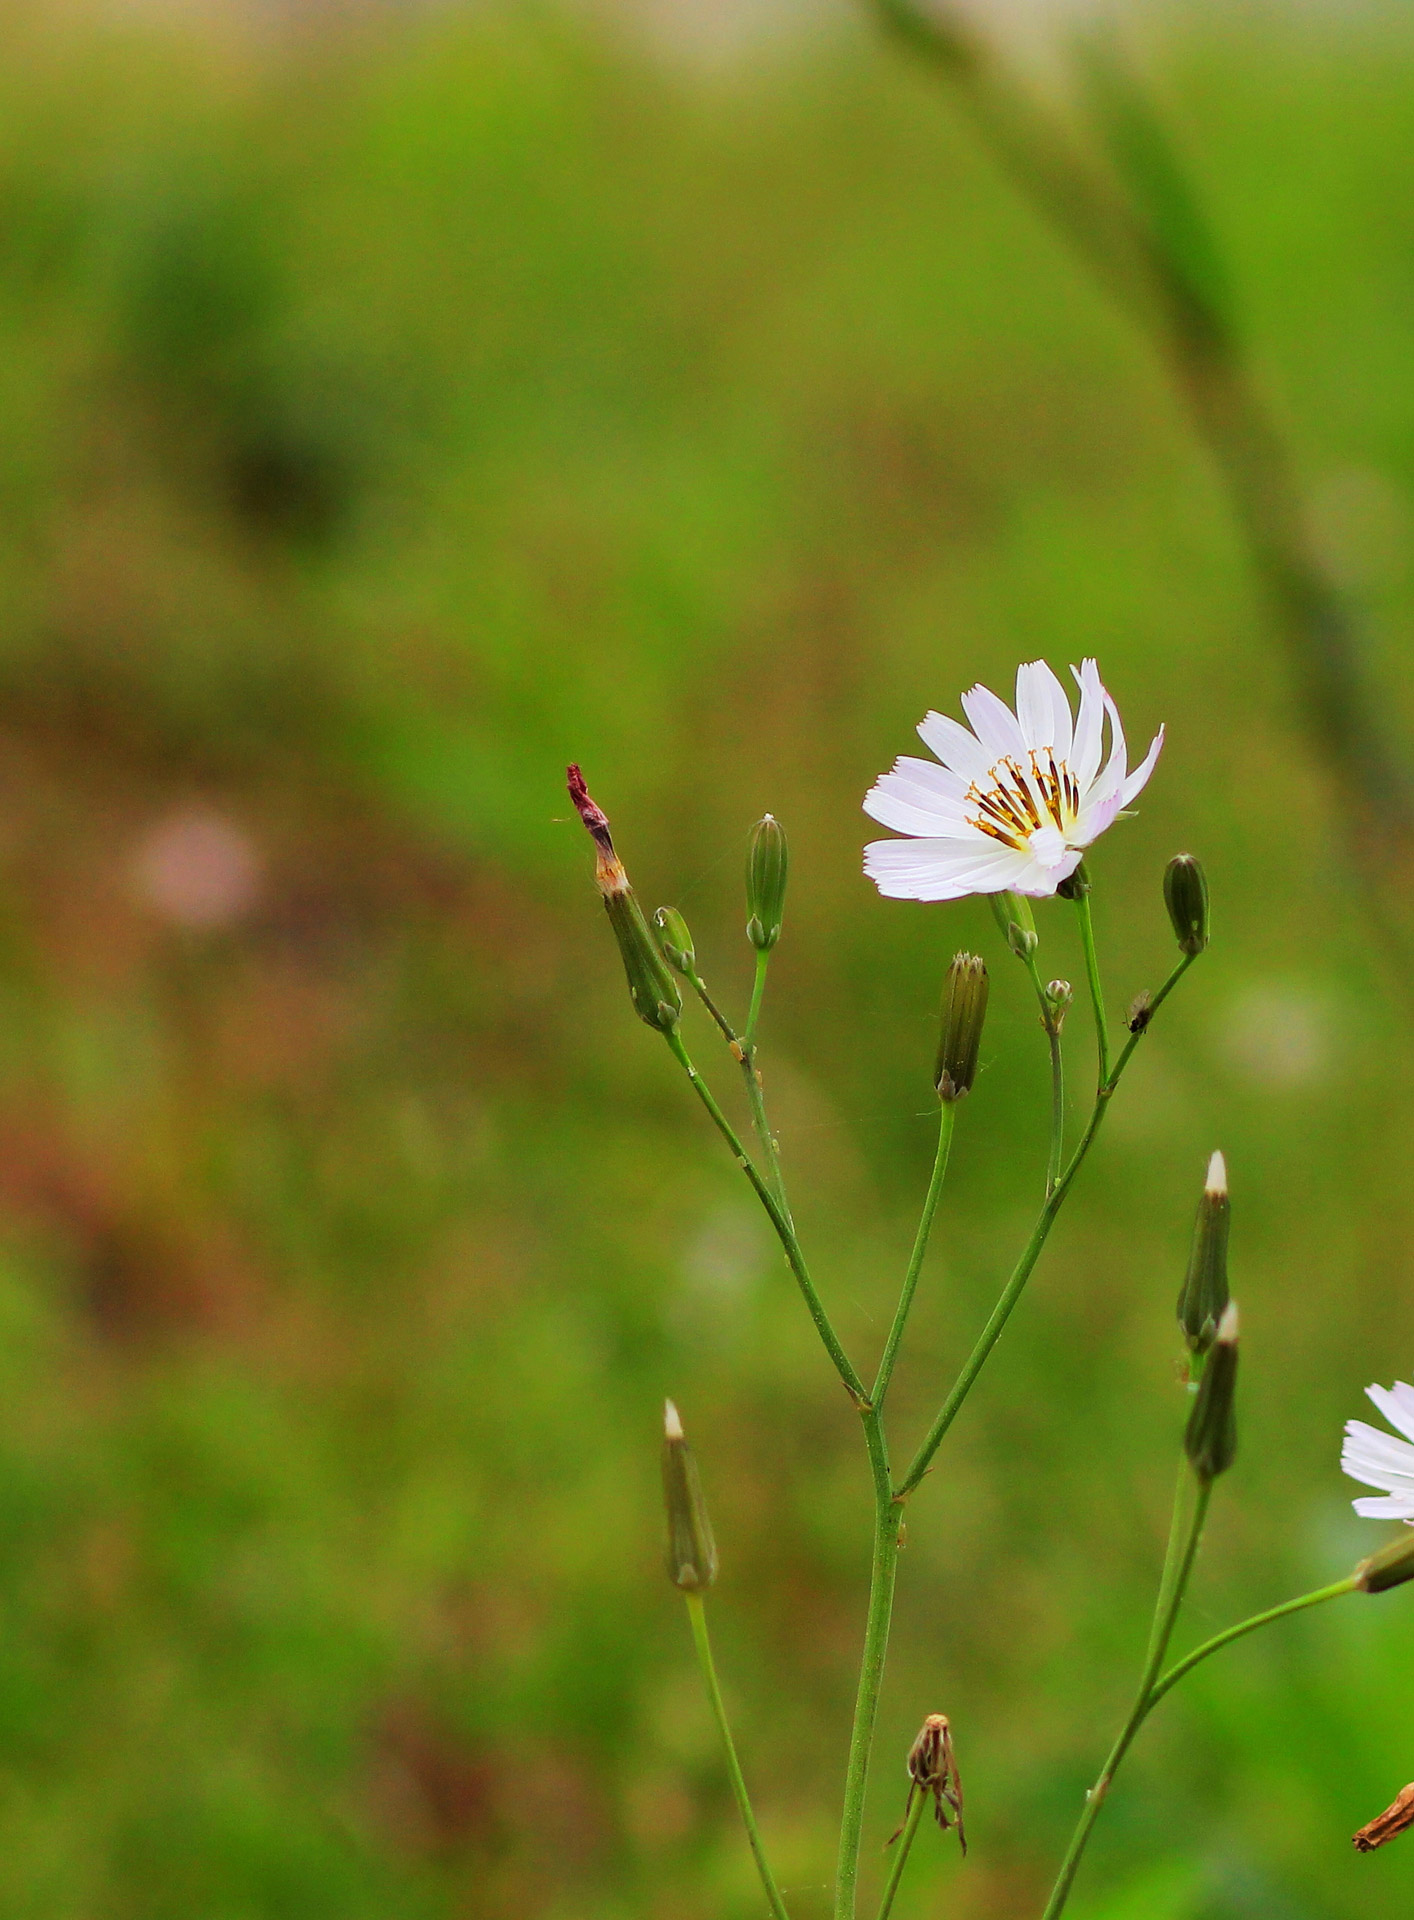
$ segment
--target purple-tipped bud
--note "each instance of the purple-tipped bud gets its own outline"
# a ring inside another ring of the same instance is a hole
[[[621,954],[634,1010],[646,1024],[665,1033],[673,1030],[681,1016],[682,1002],[676,983],[654,935],[650,929],[613,844],[607,817],[590,797],[578,765],[570,765],[567,774],[568,793],[596,847],[596,881]]]

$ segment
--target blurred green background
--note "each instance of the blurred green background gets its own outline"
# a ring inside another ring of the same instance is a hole
[[[1181,1633],[1189,1638],[1343,1572],[1386,1533],[1351,1516],[1337,1448],[1365,1384],[1412,1371],[1409,1010],[1373,957],[1330,802],[1222,500],[1150,356],[982,154],[946,93],[848,21],[702,58],[687,4],[658,38],[533,7],[261,25],[7,6],[0,96],[0,1912],[6,1920],[745,1919],[760,1907],[659,1548],[657,1422],[670,1391],[699,1449],[723,1555],[714,1631],[749,1775],[795,1914],[823,1916],[867,1568],[868,1492],[857,1431],[766,1231],[661,1045],[632,1017],[561,775],[581,759],[645,900],[686,911],[708,981],[739,1009],[750,976],[739,887],[748,826],[768,806],[792,834],[793,888],[764,1027],[765,1065],[805,1240],[851,1350],[877,1355],[932,1153],[934,1019],[942,967],[964,943],[990,956],[993,1015],[891,1413],[905,1458],[979,1326],[1037,1205],[1047,1119],[1044,1041],[984,906],[884,903],[860,875],[861,796],[922,715],[980,677],[1005,692],[1018,658],[1097,656],[1139,746],[1163,719],[1170,742],[1138,815],[1096,850],[1096,913],[1116,1008],[1170,965],[1158,879],[1180,847],[1209,863],[1218,939],[1145,1044],[1023,1306],[911,1514],[864,1858],[873,1883],[904,1800],[903,1754],[926,1710],[952,1715],[967,1794],[970,1859],[924,1828],[898,1913],[1032,1917],[1135,1676],[1162,1551],[1182,1406],[1173,1310],[1206,1153],[1228,1151],[1245,1344],[1240,1465],[1223,1485]],[[1414,596],[1414,26],[1405,14],[1145,15],[1153,78],[1234,261],[1257,354],[1301,455],[1321,551],[1360,602],[1382,703],[1414,742],[1407,666]],[[1353,1920],[1409,1908],[1414,1840],[1361,1860],[1348,1840],[1414,1773],[1414,1602],[1403,1592],[1315,1612],[1215,1660],[1152,1721],[1099,1829],[1073,1908],[1078,1920]],[[1044,974],[1078,974],[1070,912],[1042,912]],[[698,1021],[692,1043],[734,1101],[734,1075]],[[1079,1015],[1069,1038],[1077,1116],[1090,1053]]]

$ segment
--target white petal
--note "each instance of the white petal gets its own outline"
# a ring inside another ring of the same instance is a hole
[[[1123,796],[1122,789],[1113,791],[1098,800],[1091,800],[1084,804],[1067,837],[1071,844],[1085,849],[1110,826],[1121,810]]]
[[[1083,791],[1092,783],[1100,765],[1102,750],[1105,692],[1099,677],[1097,664],[1093,658],[1085,658],[1078,669],[1072,666],[1071,670],[1081,691],[1081,698],[1069,763]]]
[[[1145,786],[1152,773],[1164,741],[1165,729],[1161,725],[1143,762],[1125,778],[1121,791],[1121,804],[1126,807]]]
[[[1393,1427],[1410,1441],[1414,1441],[1414,1389],[1402,1382],[1396,1382],[1390,1390],[1373,1385],[1367,1388],[1367,1396]]]
[[[1362,1422],[1347,1422],[1341,1456],[1341,1471],[1365,1484],[1380,1487],[1390,1492],[1410,1491],[1414,1495],[1414,1447]]]
[[[1414,1524],[1414,1497],[1394,1495],[1388,1496],[1356,1498],[1352,1503],[1354,1511],[1362,1517],[1377,1519],[1399,1519]]]
[[[934,836],[955,839],[988,840],[956,801],[930,796],[907,780],[886,773],[870,790],[863,803],[863,810],[880,824],[899,832],[920,836]]]
[[[1028,747],[1040,750],[1051,748],[1059,761],[1070,755],[1072,739],[1072,719],[1070,706],[1061,683],[1046,661],[1035,661],[1018,666],[1016,686],[1017,718]]]
[[[985,836],[986,848],[939,837],[871,842],[864,850],[864,870],[885,897],[934,901],[959,898],[975,893],[991,893],[1015,888],[1034,866],[1026,852],[1007,848]]]
[[[956,773],[934,760],[905,755],[896,759],[892,772],[897,777],[908,780],[929,794],[960,801],[964,798],[969,784]]]
[[[1054,895],[1059,884],[1073,873],[1080,863],[1082,856],[1081,850],[1075,849],[1053,866],[1044,867],[1037,861],[1031,860],[1027,871],[1011,883],[1011,890],[1029,897],[1048,898]]]
[[[978,684],[962,695],[961,703],[970,725],[984,747],[989,751],[992,763],[1005,756],[1025,762],[1028,756],[1028,745],[1016,716],[990,689]]]
[[[945,766],[961,777],[966,784],[984,779],[995,760],[969,730],[947,716],[930,711],[918,726],[917,731],[924,742]]]

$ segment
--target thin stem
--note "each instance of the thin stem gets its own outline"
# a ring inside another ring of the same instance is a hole
[[[1081,890],[1075,900],[1083,943],[1087,974],[1096,1030],[1098,1057],[1098,1084],[1103,1086],[1110,1077],[1110,1042],[1091,911],[1088,882],[1083,880]]]
[[[1042,1025],[1047,1037],[1051,1061],[1052,1091],[1051,1133],[1047,1167],[1045,1194],[1048,1199],[1054,1190],[1060,1175],[1063,1158],[1064,1132],[1064,1073],[1060,1026],[1056,1012],[1047,997],[1033,953],[1026,956],[1026,962],[1038,1003]]]
[[[1165,1605],[1178,1569],[1184,1533],[1184,1519],[1183,1496],[1189,1480],[1190,1470],[1186,1456],[1180,1456],[1178,1478],[1171,1510],[1171,1521],[1165,1556],[1146,1658],[1151,1657],[1156,1646]]]
[[[863,1409],[864,1432],[869,1454],[875,1505],[870,1589],[865,1636],[847,1764],[836,1881],[835,1920],[854,1920],[858,1871],[866,1790],[876,1717],[887,1652],[899,1548],[900,1515],[892,1494],[887,1444],[877,1408]]]
[[[792,1223],[745,1150],[743,1144],[693,1064],[675,1027],[664,1036],[702,1103],[767,1212],[822,1341],[850,1396],[861,1409],[869,1405],[865,1385],[844,1351],[810,1275]]]
[[[701,1672],[722,1740],[729,1778],[771,1912],[776,1920],[790,1919],[767,1860],[730,1729],[715,1669],[707,1627],[703,1595],[699,1592],[688,1592],[684,1595]]]
[[[1043,1920],[1057,1920],[1067,1901],[1088,1840],[1119,1767],[1152,1705],[1151,1695],[1165,1655],[1193,1567],[1211,1496],[1212,1482],[1206,1479],[1197,1481],[1179,1559],[1168,1593],[1160,1592],[1148,1656],[1131,1711],[1087,1799],[1043,1915]],[[1182,1504],[1185,1489],[1181,1483],[1177,1503]]]
[[[754,982],[743,1043],[747,1051],[751,1050],[763,1000],[770,957],[770,949],[757,949]]]
[[[719,1028],[728,1045],[735,1052],[739,1046],[738,1038],[730,1024],[710,994],[705,984],[695,970],[690,970],[684,975]]]
[[[898,1838],[897,1846],[883,1894],[877,1920],[888,1920],[910,1851],[929,1798],[928,1793],[919,1790],[911,1799],[904,1826]]]
[[[694,970],[687,972],[685,976],[720,1030],[730,1050],[742,1069],[753,1122],[761,1146],[769,1183],[784,1215],[789,1220],[791,1216],[780,1165],[777,1145],[766,1114],[763,1087],[757,1067],[754,1047],[750,1047],[740,1038],[715,1002],[698,974]],[[764,973],[758,967],[758,980],[764,981]]]
[[[1343,1580],[1288,1601],[1249,1618],[1212,1637],[1173,1666],[1152,1688],[1145,1712],[1151,1711],[1170,1690],[1193,1669],[1212,1654],[1261,1627],[1344,1594],[1360,1590],[1358,1578],[1353,1574]]]
[[[956,1116],[957,1101],[941,1101],[938,1143],[931,1177],[894,1318],[875,1380],[871,1399],[876,1411],[882,1408],[922,1267],[934,1217],[945,1179]]]

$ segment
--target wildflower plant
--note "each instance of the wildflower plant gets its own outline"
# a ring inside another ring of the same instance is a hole
[[[794,1217],[767,1106],[756,1040],[771,956],[784,930],[789,856],[784,829],[770,814],[752,829],[746,875],[746,935],[755,957],[747,1017],[739,1030],[700,978],[692,935],[676,908],[642,912],[602,811],[573,766],[568,791],[596,849],[596,879],[623,962],[634,1012],[663,1039],[766,1214],[826,1354],[858,1419],[873,1488],[870,1583],[853,1717],[846,1748],[835,1884],[834,1920],[855,1920],[869,1776],[907,1503],[935,1460],[1018,1304],[1136,1050],[1166,1001],[1210,943],[1209,887],[1200,862],[1184,853],[1169,862],[1160,890],[1178,952],[1164,980],[1131,1001],[1122,1041],[1111,1029],[1091,911],[1087,853],[1150,779],[1163,744],[1162,728],[1132,771],[1118,710],[1091,659],[1072,669],[1080,700],[1074,710],[1057,675],[1039,660],[1018,668],[1015,710],[980,685],[962,696],[969,727],[934,712],[918,728],[935,761],[903,757],[868,792],[866,812],[903,837],[867,847],[864,868],[884,895],[940,903],[975,893],[989,895],[1001,940],[1033,991],[1051,1065],[1050,1137],[1038,1215],[968,1356],[913,1451],[896,1453],[887,1403],[946,1177],[955,1126],[976,1078],[991,983],[984,956],[958,952],[942,980],[939,1044],[933,1071],[939,1117],[935,1159],[891,1323],[872,1373],[845,1349],[815,1281]],[[1216,1487],[1238,1456],[1239,1313],[1227,1277],[1231,1199],[1224,1155],[1211,1155],[1176,1305],[1188,1394],[1169,1539],[1134,1701],[1082,1806],[1041,1920],[1063,1913],[1090,1837],[1133,1740],[1162,1698],[1207,1657],[1259,1628],[1339,1595],[1382,1592],[1414,1578],[1414,1532],[1371,1555],[1344,1578],[1237,1623],[1173,1661],[1169,1651]],[[717,1550],[698,1471],[675,1404],[664,1409],[663,1468],[670,1580],[682,1591],[725,1762],[770,1913],[787,1919],[726,1716],[708,1633],[706,1600],[717,1574]],[[928,1804],[966,1854],[961,1773],[950,1718],[922,1701],[921,1730],[905,1761],[909,1788],[903,1826],[893,1835],[878,1920],[888,1917]],[[1065,1098],[1064,1034],[1075,996],[1068,981],[1042,979],[1036,905],[1047,900],[1075,911],[1083,950],[1097,1071],[1089,1111],[1073,1138]],[[1414,1388],[1369,1391],[1404,1440],[1352,1421],[1343,1465],[1385,1497],[1355,1502],[1361,1514],[1414,1521]],[[742,1079],[756,1140],[747,1146],[687,1050],[683,980]],[[1403,1797],[1355,1840],[1366,1851],[1406,1826]]]

